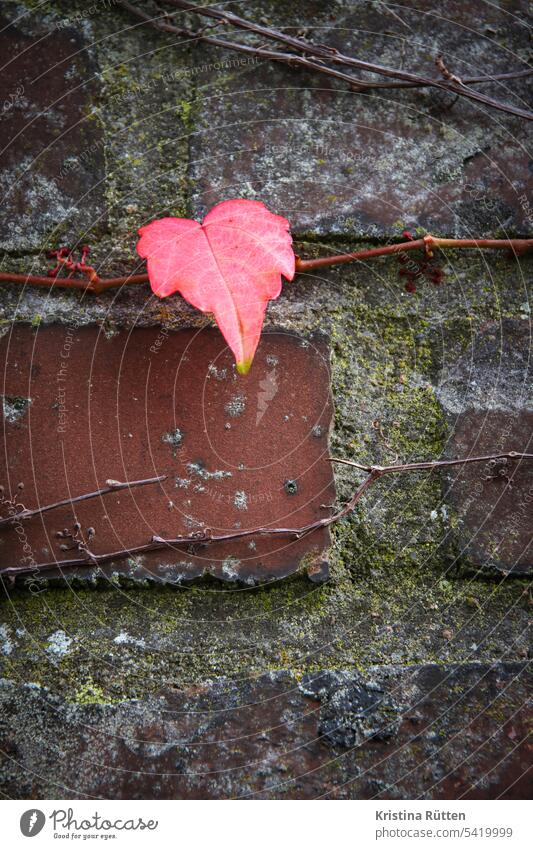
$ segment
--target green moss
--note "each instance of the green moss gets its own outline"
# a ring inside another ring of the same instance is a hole
[[[392,550],[377,550],[369,567],[364,556],[356,563],[348,552],[359,536],[343,538],[341,549],[335,542],[332,557],[333,580],[325,586],[315,587],[302,575],[276,585],[250,591],[221,589],[216,583],[188,588],[109,589],[102,591],[52,589],[37,596],[19,592],[2,613],[12,635],[22,623],[29,637],[13,639],[15,646],[4,671],[10,678],[37,681],[77,703],[108,702],[140,697],[169,686],[184,686],[207,677],[253,675],[288,667],[301,674],[331,667],[345,667],[365,671],[370,665],[402,661],[407,663],[459,661],[471,657],[470,644],[486,629],[489,634],[484,656],[490,656],[496,642],[503,645],[511,631],[520,633],[528,616],[523,581],[489,582],[478,580],[435,580],[435,563],[415,564],[399,563]],[[49,662],[43,651],[50,633],[60,628],[73,639],[73,649],[62,658],[60,665]],[[443,629],[450,629],[455,638],[450,643],[441,635]],[[116,642],[119,633],[128,637]]]
[[[194,587],[122,587],[116,578],[102,591],[85,588],[50,589],[36,596],[20,591],[3,603],[2,620],[8,625],[16,648],[3,659],[3,673],[14,679],[36,681],[80,704],[136,697],[216,676],[249,676],[287,667],[299,674],[331,667],[365,670],[374,664],[465,661],[472,659],[472,643],[480,644],[477,658],[492,659],[516,644],[528,617],[523,580],[486,579],[463,573],[451,575],[443,544],[448,529],[440,513],[430,518],[441,496],[438,476],[419,473],[380,480],[362,501],[357,511],[332,529],[329,584],[316,587],[302,574],[264,588],[234,588],[210,582]],[[423,283],[414,297],[405,294],[394,258],[333,269],[320,275],[297,278],[269,308],[266,325],[305,334],[320,329],[331,339],[332,384],[336,411],[331,451],[370,463],[439,457],[445,443],[446,427],[433,387],[440,366],[460,354],[483,322],[519,315],[525,298],[521,274],[529,260],[521,259],[520,272],[505,256],[471,254],[453,256],[453,270],[439,289]],[[198,127],[200,85],[194,76],[162,85],[170,53],[161,49],[163,36],[143,29],[144,58],[138,63],[139,32],[118,27],[114,37],[97,15],[91,20],[104,81],[94,117],[105,130],[107,232],[100,236],[94,251],[106,259],[112,252],[117,274],[134,263],[134,234],[139,223],[157,214],[185,214],[193,190],[188,171],[188,135]],[[104,320],[109,304],[105,298],[89,300],[74,293],[27,291],[21,303],[19,291],[2,287],[0,324],[7,329],[13,320],[88,323]],[[178,297],[154,304],[146,288],[120,294],[113,309],[116,322],[132,326],[140,320],[177,327],[205,323],[204,317],[186,310]],[[310,234],[308,241],[295,247],[302,256],[357,250],[372,243]],[[73,638],[72,650],[56,665],[44,654],[48,636],[60,628]],[[339,501],[348,498],[360,477],[341,466],[335,468]],[[26,271],[36,257],[10,255],[5,261],[10,270]],[[171,48],[176,67],[191,66],[189,48]],[[280,2],[263,4],[266,16],[288,8]],[[235,75],[229,71],[216,78],[221,90]],[[303,4],[297,2],[287,12],[297,20]],[[324,4],[315,3],[316,15],[326,14]],[[399,239],[406,222],[397,221],[395,227]],[[442,637],[443,630],[453,632],[452,642]],[[121,633],[129,635],[127,641],[114,642]],[[13,636],[22,626],[27,636]]]
[[[104,704],[108,702],[103,691],[100,687],[90,680],[83,683],[71,699],[74,703],[83,705],[90,704]]]
[[[287,667],[301,674],[330,667],[366,670],[374,664],[471,661],[473,644],[479,645],[474,657],[488,660],[512,646],[515,654],[524,647],[515,637],[523,632],[528,615],[523,580],[492,578],[450,570],[443,544],[448,528],[438,508],[441,494],[438,476],[418,473],[380,480],[362,501],[356,511],[332,529],[329,584],[315,587],[303,573],[264,588],[246,589],[209,582],[188,588],[108,586],[103,592],[89,589],[52,589],[37,596],[19,591],[4,607],[3,619],[13,632],[22,624],[33,639],[15,638],[15,649],[6,661],[10,678],[38,681],[74,701],[139,697],[168,686],[184,686],[208,677],[252,675]],[[394,263],[382,262],[377,283],[364,268],[336,269],[318,281],[296,279],[269,309],[269,323],[298,333],[322,330],[331,340],[332,382],[336,411],[331,452],[368,462],[391,463],[398,459],[433,458],[441,454],[447,430],[433,387],[442,359],[451,360],[465,350],[474,331],[505,304],[509,314],[524,301],[519,279],[509,278],[509,264],[494,259],[494,277],[478,308],[473,309],[487,270],[474,256],[456,260],[455,271],[465,275],[461,282],[462,301],[452,297],[453,279],[440,289],[425,287],[414,297],[403,296]],[[60,628],[73,638],[73,649],[55,665],[42,658],[48,635]],[[360,476],[341,465],[335,469],[339,501],[349,497]],[[174,301],[155,306],[154,320],[175,324]],[[303,255],[326,251],[328,246],[317,244],[298,248]],[[130,642],[114,642],[121,632],[131,636]],[[443,630],[454,635],[452,640],[443,637]],[[139,315],[136,301],[132,321]]]
[[[182,100],[178,102],[177,110],[178,108],[178,113],[183,123],[189,130],[192,129],[193,123],[192,125],[193,104],[191,100]]]

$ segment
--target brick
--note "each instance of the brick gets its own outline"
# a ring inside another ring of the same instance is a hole
[[[480,456],[513,450],[532,453],[533,417],[533,373],[530,360],[530,327],[527,321],[506,319],[501,322],[490,322],[484,326],[463,355],[446,367],[441,375],[438,394],[445,411],[449,427],[449,436],[446,451],[448,457]],[[459,471],[451,471],[446,477],[444,498],[454,517],[453,556],[489,571],[530,574],[533,569],[533,462],[499,461],[493,464],[470,465]]]
[[[216,330],[170,332],[156,328],[117,332],[108,338],[96,328],[67,329],[57,325],[36,329],[20,326],[1,342],[6,368],[3,402],[6,463],[0,474],[7,491],[22,481],[25,490],[18,495],[28,506],[48,504],[103,487],[107,479],[130,481],[167,474],[165,484],[122,491],[54,511],[24,523],[25,540],[36,564],[81,557],[73,541],[57,539],[57,532],[81,524],[85,538],[89,527],[97,530],[89,549],[99,554],[147,544],[154,534],[168,538],[200,532],[207,527],[216,535],[259,527],[300,527],[328,515],[335,496],[331,466],[327,458],[332,410],[327,349],[323,338],[302,338],[286,332],[264,334],[250,374],[245,378],[237,376],[231,353]],[[330,538],[325,527],[298,540],[293,537],[254,537],[208,546],[198,543],[133,556],[95,568],[77,568],[71,576],[93,581],[97,576],[180,583],[205,575],[251,584],[269,581],[296,571],[305,555],[314,580],[326,580],[328,573],[325,552]],[[2,530],[2,562],[22,565],[27,553],[16,526]]]
[[[105,222],[103,191],[104,162],[103,135],[100,124],[91,118],[92,105],[99,89],[96,79],[98,70],[90,44],[80,27],[62,27],[58,17],[24,14],[10,20],[5,16],[0,23],[0,48],[5,66],[2,75],[4,97],[0,120],[3,144],[0,155],[2,204],[0,210],[1,249],[11,251],[32,250],[59,239],[87,241],[88,230],[102,228]]]

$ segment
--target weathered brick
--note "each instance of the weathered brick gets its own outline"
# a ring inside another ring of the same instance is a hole
[[[35,15],[6,4],[0,27],[0,48],[4,65],[2,73],[3,105],[0,114],[2,138],[0,191],[2,195],[0,210],[0,248],[11,251],[33,250],[61,238],[71,242],[88,241],[88,233],[94,228],[100,232],[105,224],[103,181],[104,171],[104,139],[101,127],[92,114],[93,102],[99,91],[97,80],[98,68],[89,42],[80,27],[61,26],[61,17],[54,15]]]
[[[533,373],[530,355],[530,324],[526,321],[506,319],[500,322],[489,322],[474,339],[466,352],[457,361],[447,364],[441,375],[438,394],[447,416],[450,434],[447,444],[447,457],[481,456],[510,451],[532,452],[533,428]],[[484,569],[528,574],[533,568],[533,463],[529,461],[502,460],[494,463],[477,464],[450,471],[446,478],[444,497],[454,516],[453,527],[454,556]]]
[[[108,338],[96,328],[67,329],[56,326],[37,329],[18,325],[0,346],[5,368],[3,403],[3,444],[0,482],[13,493],[20,480],[24,485],[23,499],[27,506],[51,504],[72,496],[101,489],[107,479],[132,481],[166,474],[164,484],[123,491],[58,509],[24,523],[24,538],[35,564],[82,558],[73,540],[58,540],[56,533],[80,523],[86,540],[88,527],[97,531],[88,547],[97,555],[149,544],[154,534],[167,538],[201,533],[207,527],[215,536],[260,527],[303,527],[330,514],[326,505],[335,499],[331,464],[326,460],[332,413],[328,349],[322,338],[305,338],[285,333],[264,334],[246,381],[236,374],[233,358],[220,333],[214,330],[173,332],[147,328],[118,332]],[[177,583],[208,575],[251,584],[273,580],[295,571],[305,556],[316,580],[328,578],[324,551],[329,541],[329,530],[322,528],[297,540],[293,535],[248,538],[211,545],[192,543],[110,561],[98,568],[82,566],[69,574],[84,580],[122,576],[142,583],[148,579]],[[2,529],[0,543],[3,563],[15,566],[27,563],[28,550],[17,526]],[[46,572],[62,579],[64,575],[53,568]],[[41,571],[32,574],[32,580],[41,578]]]
[[[166,690],[151,699],[118,704],[70,705],[36,685],[21,687],[5,682],[0,687],[3,720],[0,725],[3,788],[11,798],[251,798],[425,799],[462,798],[527,798],[527,695],[530,676],[524,663],[497,663],[493,665],[390,667],[371,668],[364,677],[350,671],[324,671],[297,681],[291,672],[279,672],[240,682],[224,678],[194,684],[186,690]]]

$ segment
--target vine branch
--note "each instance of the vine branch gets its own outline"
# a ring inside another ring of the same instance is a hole
[[[117,492],[121,490],[149,485],[167,480],[167,475],[162,475],[157,477],[132,481],[122,482],[110,479],[106,481],[106,486],[98,490],[71,498],[64,499],[54,503],[33,509],[28,509],[22,505],[20,510],[13,512],[9,516],[0,518],[0,530],[21,521],[28,520],[60,507],[67,506],[100,496],[104,496],[112,492]],[[20,505],[16,505],[14,501],[2,498],[3,502],[11,504],[15,508]],[[0,492],[3,496],[3,488],[0,488]]]
[[[533,249],[533,239],[457,239],[441,238],[428,234],[421,238],[346,254],[336,255],[311,259],[303,259],[297,256],[295,266],[297,273],[304,273],[331,266],[387,255],[422,249],[428,257],[432,257],[434,249],[485,249],[510,251],[517,257]],[[98,295],[109,289],[148,282],[149,278],[147,273],[120,276],[112,278],[100,278],[92,266],[86,266],[82,270],[86,277],[70,277],[52,276],[39,276],[28,274],[7,272],[0,270],[0,282],[75,289]]]
[[[469,87],[468,82],[487,82],[496,79],[496,75],[460,81],[443,66],[450,77],[427,77],[403,70],[368,62],[343,54],[334,48],[321,44],[316,44],[306,39],[292,36],[269,27],[254,23],[231,13],[190,3],[185,0],[165,0],[172,7],[216,20],[223,24],[229,24],[289,47],[298,53],[285,53],[256,46],[236,42],[205,34],[204,30],[195,31],[173,24],[168,13],[164,12],[158,17],[153,17],[126,0],[118,0],[119,5],[147,25],[163,31],[208,43],[221,48],[239,52],[321,73],[348,83],[356,91],[363,91],[374,88],[415,87],[435,87],[462,96],[490,107],[529,120],[533,120],[533,113],[487,96]],[[392,83],[377,83],[360,79],[330,66],[331,65],[367,71],[397,81]],[[532,70],[519,71],[516,76],[527,76]]]
[[[276,528],[262,527],[216,535],[207,527],[198,532],[172,538],[165,538],[155,535],[145,544],[100,554],[92,553],[84,543],[78,547],[86,553],[84,557],[29,565],[0,567],[0,576],[5,576],[12,584],[17,577],[46,571],[53,568],[66,569],[96,565],[158,550],[196,544],[207,545],[220,542],[234,541],[255,536],[289,536],[299,539],[308,534],[336,523],[355,510],[358,503],[367,490],[378,480],[388,474],[416,471],[430,471],[475,463],[494,463],[500,460],[506,461],[533,460],[533,454],[523,452],[511,451],[494,454],[451,460],[425,461],[384,466],[376,465],[364,465],[344,458],[328,458],[331,462],[345,464],[368,474],[341,509],[328,516],[298,528],[280,527]],[[37,515],[45,510],[93,497],[118,488],[157,482],[166,478],[163,477],[121,484],[115,481],[114,486],[73,499],[68,499],[46,508],[34,511],[32,515]]]

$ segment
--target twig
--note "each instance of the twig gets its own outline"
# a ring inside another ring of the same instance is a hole
[[[307,54],[318,56],[337,63],[351,65],[353,61],[366,66],[368,70],[378,73],[377,69],[391,71],[395,73],[394,69],[386,69],[382,66],[366,63],[345,56],[335,49],[322,44],[318,45],[304,38],[292,36],[278,30],[247,20],[227,11],[223,11],[211,8],[200,7],[185,0],[162,0],[168,4],[183,10],[193,12],[199,15],[215,19],[222,23],[227,23],[284,44]],[[364,88],[426,87],[431,84],[441,82],[436,78],[429,83],[420,81],[378,82],[357,79],[353,81]],[[493,82],[499,80],[522,78],[533,74],[532,68],[525,70],[492,75],[485,75],[462,79],[461,84]],[[127,9],[135,14],[139,11],[129,3],[120,3]],[[144,13],[146,22],[150,21],[150,16]],[[196,35],[201,38],[201,32]]]
[[[316,269],[389,254],[401,253],[422,248],[428,257],[432,257],[434,248],[478,248],[500,250],[504,249],[509,250],[518,256],[533,248],[533,239],[510,239],[506,240],[492,239],[452,239],[436,237],[428,234],[419,239],[347,254],[336,255],[308,260],[297,258],[296,269],[299,272],[311,271]]]
[[[291,67],[299,66],[311,71],[318,71],[348,84],[356,90],[362,91],[374,85],[365,81],[361,81],[351,75],[325,66],[319,61],[314,61],[308,57],[269,50],[261,46],[254,46],[225,40],[217,37],[205,35],[202,30],[196,31],[166,23],[167,15],[155,18],[125,0],[118,0],[119,5],[141,20],[144,24],[161,31],[180,36],[196,41],[201,40],[216,47],[235,51],[268,60],[276,61]]]
[[[97,295],[102,293],[108,289],[128,284],[139,284],[149,282],[148,274],[130,275],[114,278],[104,279],[98,278],[98,282],[92,281],[88,281],[87,278],[75,278],[39,276],[27,274],[22,274],[0,271],[0,282],[13,282],[13,283],[72,289],[77,289]]]
[[[393,81],[370,81],[359,79],[356,86],[354,86],[354,90],[360,93],[376,89],[378,90],[383,89],[393,90],[400,89],[415,89],[432,87],[428,84],[421,82]],[[476,76],[462,79],[463,85],[491,83],[497,81],[511,80],[530,77],[533,73],[532,68],[527,70],[510,72],[500,74]],[[455,88],[450,88],[449,92],[454,95],[453,104],[461,93]],[[436,78],[434,82],[439,82]]]
[[[297,256],[296,261],[296,272],[308,272],[321,268],[391,254],[395,254],[422,248],[430,257],[434,248],[447,248],[460,249],[467,248],[507,250],[518,256],[533,248],[533,239],[451,239],[436,237],[428,234],[420,239],[382,246],[357,252],[305,260]],[[28,274],[5,272],[0,270],[0,282],[9,282],[21,284],[77,289],[97,295],[109,289],[126,285],[146,283],[149,279],[148,274],[127,275],[108,279],[98,278],[97,282],[85,278],[36,276]]]
[[[344,518],[354,510],[361,498],[371,485],[387,474],[421,470],[432,471],[438,469],[475,463],[486,463],[499,460],[533,460],[533,455],[522,452],[510,451],[497,454],[450,460],[426,461],[388,466],[366,465],[340,458],[328,458],[331,462],[342,463],[366,472],[367,476],[355,490],[348,502],[341,508],[330,516],[320,519],[298,528],[279,527],[275,528],[263,527],[217,535],[207,528],[189,535],[166,538],[153,536],[149,542],[132,548],[97,554],[85,549],[86,556],[82,558],[28,565],[0,567],[0,575],[5,576],[12,582],[19,576],[55,569],[66,569],[96,565],[158,550],[180,546],[197,544],[208,545],[213,543],[234,541],[254,536],[291,536],[298,539],[322,528],[328,527]]]
[[[348,465],[369,473],[375,472],[382,476],[389,473],[422,470],[431,470],[460,465],[465,465],[473,463],[487,463],[493,461],[506,459],[517,460],[533,460],[533,454],[521,452],[511,451],[498,454],[451,460],[427,461],[405,464],[397,464],[389,466],[379,466],[375,465],[367,466],[358,463],[347,459],[330,457],[330,462]]]
[[[445,64],[442,56],[438,56],[435,61],[436,66],[440,71],[444,79],[462,86],[465,84],[462,79],[450,72]]]
[[[463,96],[504,112],[533,121],[533,113],[496,100],[472,89],[463,83],[459,85],[452,79],[440,79],[422,76],[410,72],[360,60],[343,54],[328,46],[315,44],[305,39],[294,37],[268,27],[253,23],[231,13],[196,5],[182,0],[165,0],[173,7],[226,22],[288,46],[304,55],[291,54],[264,50],[263,48],[225,40],[175,26],[167,22],[167,14],[156,19],[126,0],[117,0],[121,6],[148,25],[164,31],[194,39],[200,39],[217,47],[256,55],[263,58],[291,65],[299,65],[309,70],[316,71],[349,83],[356,91],[378,87],[374,83],[358,79],[350,75],[338,71],[328,66],[334,64],[366,71],[417,86],[440,88]]]
[[[161,482],[167,479],[167,475],[162,475],[157,477],[132,481],[122,482],[110,479],[106,481],[106,486],[98,490],[71,498],[66,499],[34,509],[29,509],[25,508],[6,517],[0,518],[0,529],[22,521],[31,519],[35,517],[60,507],[67,506],[97,497],[127,489],[149,485]]]

